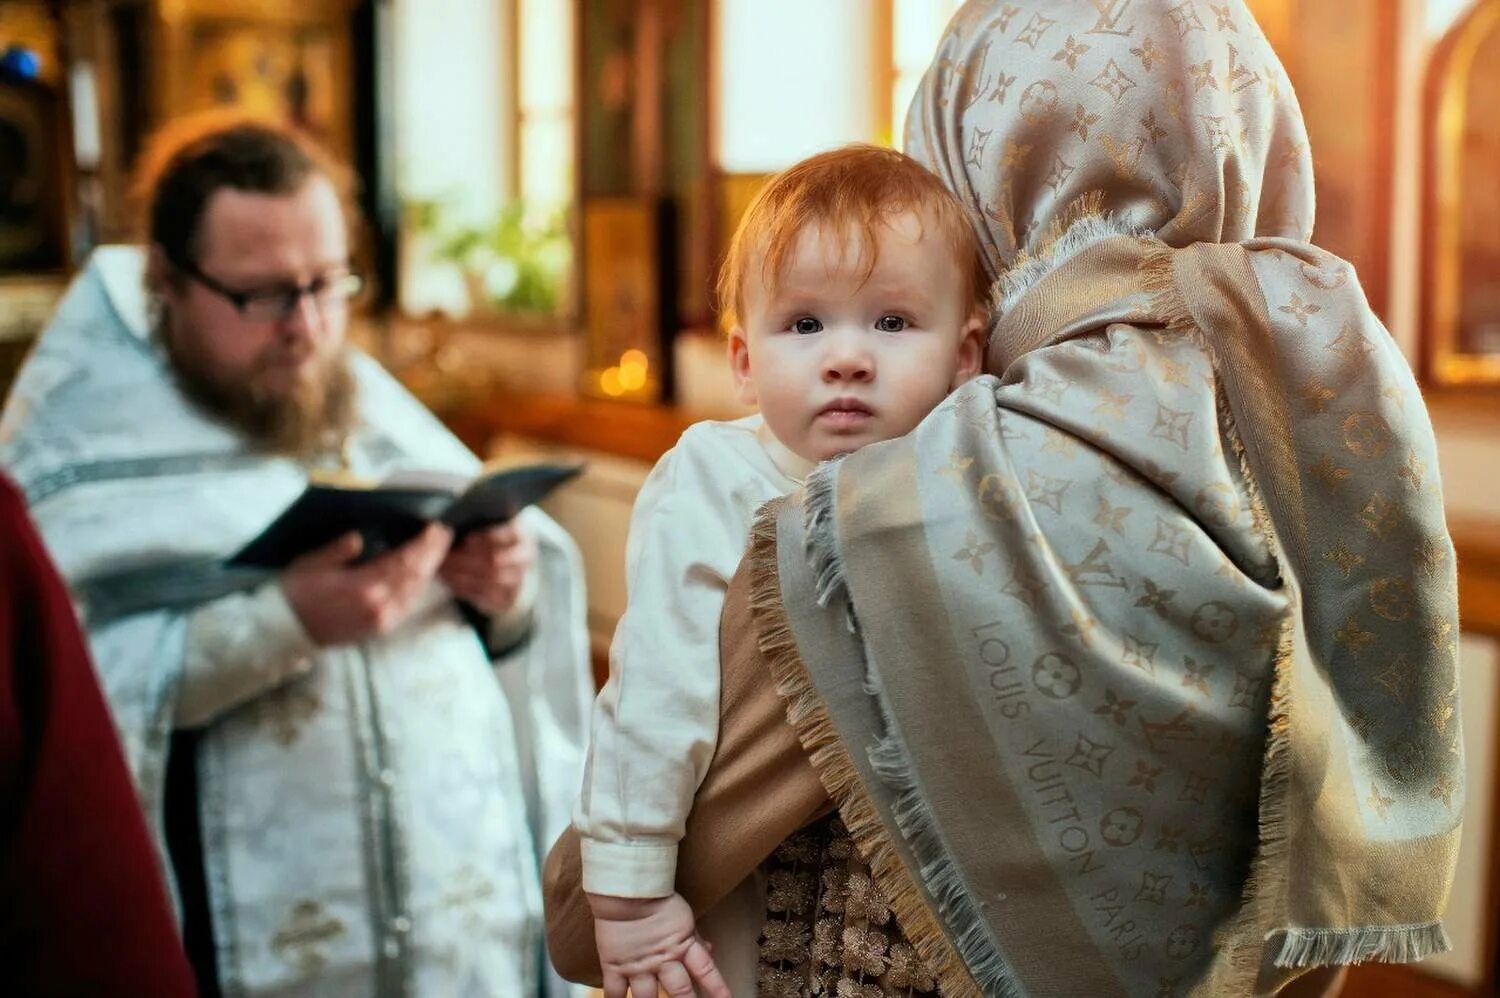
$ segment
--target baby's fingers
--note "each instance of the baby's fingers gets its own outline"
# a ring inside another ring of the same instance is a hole
[[[640,973],[630,976],[630,987],[633,998],[658,998],[659,992],[656,976],[651,973]]]
[[[694,992],[693,985],[688,973],[683,964],[673,961],[668,961],[659,968],[657,976],[663,989],[670,998],[694,998]]]
[[[695,938],[682,958],[682,965],[698,988],[698,994],[704,998],[733,998],[704,941],[699,938]],[[692,995],[691,987],[685,994]]]

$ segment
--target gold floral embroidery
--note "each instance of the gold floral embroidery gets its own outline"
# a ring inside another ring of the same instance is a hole
[[[770,911],[798,915],[807,912],[813,903],[814,891],[811,874],[794,873],[787,870],[776,870],[770,877],[767,903]]]
[[[345,933],[345,925],[341,920],[326,913],[321,904],[313,900],[302,900],[297,903],[282,922],[271,942],[270,949],[305,975],[316,974],[326,963],[325,946]]]
[[[804,977],[796,972],[764,965],[760,968],[759,985],[759,995],[763,998],[801,998],[804,994]]]
[[[822,918],[816,923],[811,951],[811,955],[819,962],[830,965],[838,963],[841,958],[841,936],[842,926],[837,920],[830,918]]]
[[[934,990],[936,986],[935,979],[912,947],[904,943],[897,943],[890,947],[890,961],[888,975],[889,983],[895,988],[927,993]]]
[[[848,870],[842,867],[831,867],[823,870],[822,879],[823,900],[822,905],[823,910],[837,914],[844,913],[848,892]]]
[[[775,852],[776,859],[786,864],[814,864],[819,861],[822,847],[817,837],[805,832],[799,832],[788,838]]]
[[[789,921],[770,921],[763,928],[760,950],[762,959],[769,962],[801,963],[809,957],[809,938],[807,929],[801,922]]]
[[[845,904],[845,913],[847,918],[867,921],[874,925],[884,926],[890,917],[890,910],[870,877],[862,872],[854,872],[847,880],[848,892]]]
[[[903,936],[885,899],[842,824],[834,817],[792,836],[777,849],[769,863],[768,915],[760,937],[759,995],[769,998],[883,998],[935,992],[936,978]],[[809,896],[812,884],[820,886],[815,897]]]
[[[871,976],[878,976],[884,973],[888,966],[887,957],[888,940],[884,933],[877,930],[850,925],[843,931],[843,966],[848,971]]]

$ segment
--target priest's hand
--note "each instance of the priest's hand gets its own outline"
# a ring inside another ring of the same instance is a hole
[[[439,577],[456,596],[490,617],[497,617],[510,610],[522,588],[527,573],[534,570],[537,559],[537,543],[534,537],[510,523],[471,532],[447,554],[438,572]]]
[[[363,564],[353,564],[363,546],[358,532],[351,533],[291,563],[280,578],[283,593],[310,637],[320,646],[350,644],[391,632],[407,619],[434,578],[452,541],[451,530],[434,524],[412,540]]]

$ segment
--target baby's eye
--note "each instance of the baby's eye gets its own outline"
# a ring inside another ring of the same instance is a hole
[[[881,331],[892,333],[903,331],[907,325],[906,319],[898,315],[889,314],[880,317],[877,321],[876,328]]]
[[[792,325],[793,330],[800,334],[812,334],[822,331],[823,327],[820,321],[813,317],[809,316],[805,316],[794,321]]]

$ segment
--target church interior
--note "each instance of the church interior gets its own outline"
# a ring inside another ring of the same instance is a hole
[[[710,287],[739,215],[767,176],[818,149],[853,140],[900,146],[906,107],[956,0],[29,0],[0,0],[0,393],[92,248],[137,237],[129,177],[145,137],[162,122],[210,107],[235,106],[281,117],[308,130],[357,170],[362,224],[358,263],[368,282],[354,326],[358,341],[478,454],[498,461],[581,460],[587,471],[544,504],[584,549],[596,674],[625,601],[625,539],[633,499],[652,465],[695,419],[740,416]],[[1445,498],[1460,567],[1462,714],[1468,783],[1462,852],[1447,923],[1455,948],[1414,968],[1357,968],[1345,995],[1482,995],[1500,988],[1500,84],[1500,0],[1247,0],[1287,67],[1306,117],[1316,166],[1318,244],[1356,264],[1367,297],[1416,371],[1437,430]],[[764,73],[768,60],[796,71]]]

